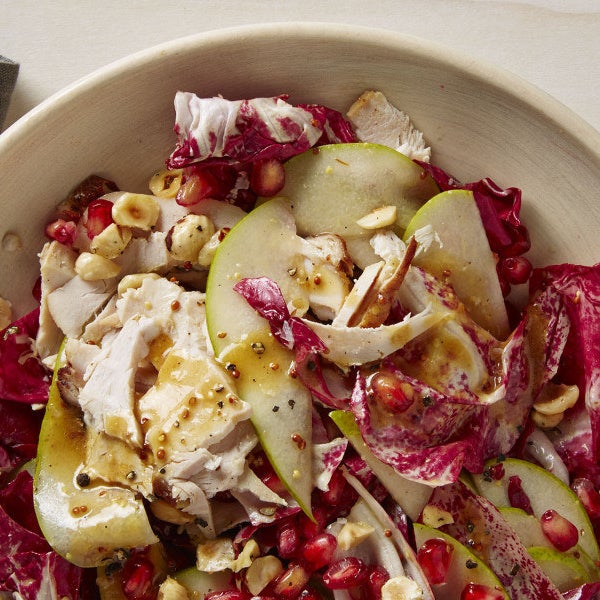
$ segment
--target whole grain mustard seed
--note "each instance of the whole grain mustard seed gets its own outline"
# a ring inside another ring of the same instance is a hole
[[[181,305],[179,301],[178,300],[174,300],[171,304],[171,309],[174,311],[178,311],[181,307]]]
[[[292,440],[297,446],[300,450],[304,450],[306,446],[306,442],[303,437],[299,434],[298,433],[294,433],[291,437]]]
[[[79,505],[81,506],[76,506],[72,508],[72,514],[76,516],[85,514],[88,510],[88,507],[85,505]]]
[[[264,353],[265,351],[265,347],[263,343],[261,342],[253,342],[251,345],[252,350],[257,354],[260,355]]]
[[[227,336],[227,332],[221,331],[217,333],[217,337],[221,339],[225,338]]]
[[[166,456],[166,452],[164,448],[160,447],[157,451],[156,455],[159,460],[164,460],[164,459]]]
[[[127,480],[131,481],[135,480],[137,476],[136,472],[132,470],[133,471],[128,472],[126,476]]]

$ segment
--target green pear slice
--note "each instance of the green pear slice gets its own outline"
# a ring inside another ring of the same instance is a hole
[[[540,566],[554,585],[558,588],[560,592],[565,592],[580,586],[585,583],[590,581],[589,576],[582,564],[573,556],[545,546],[535,546],[526,549],[530,555]]]
[[[527,549],[536,561],[539,555],[542,560],[538,561],[540,565],[555,583],[552,576],[552,572],[545,569],[546,561],[550,562],[564,558],[569,571],[575,571],[579,580],[582,576],[586,582],[598,580],[600,573],[598,567],[582,548],[579,544],[565,552],[561,552],[556,549],[544,534],[539,519],[521,509],[512,507],[500,507],[499,511],[518,536],[521,542]],[[552,551],[551,555],[540,553],[541,547]],[[536,552],[531,552],[531,548],[537,548]],[[573,566],[573,561],[578,562],[577,566]]]
[[[404,234],[405,241],[416,233],[418,240],[425,227],[438,239],[422,245],[413,262],[440,279],[448,279],[474,321],[500,339],[505,339],[509,332],[508,316],[496,269],[496,260],[490,248],[486,233],[472,192],[464,190],[449,190],[436,195],[420,208],[408,225]]]
[[[395,207],[395,220],[386,228],[393,228],[399,235],[404,230],[415,213],[424,202],[440,191],[433,180],[420,166],[404,155],[386,146],[369,143],[350,143],[326,145],[310,150],[292,158],[285,165],[285,185],[279,194],[291,201],[299,235],[314,235],[326,232],[338,234],[345,238],[370,237],[374,230],[360,226],[358,221],[385,207]]]
[[[34,508],[43,534],[55,551],[71,562],[82,567],[94,567],[112,559],[116,552],[149,545],[158,541],[150,526],[142,500],[133,491],[123,488],[104,485],[78,486],[75,475],[85,456],[85,449],[88,436],[78,409],[68,405],[61,398],[56,382],[58,369],[56,368],[40,433],[34,480]]]
[[[450,545],[452,552],[446,581],[441,584],[435,584],[431,586],[436,599],[443,600],[451,598],[460,598],[463,590],[468,583],[483,585],[502,594],[508,600],[508,595],[497,577],[492,570],[465,546],[449,535],[434,528],[418,523],[414,523],[415,542],[417,550],[429,539],[442,539]]]
[[[312,471],[311,418],[312,405],[310,393],[298,380],[290,376],[289,369],[294,359],[293,353],[278,342],[272,335],[268,324],[232,287],[243,278],[266,276],[278,284],[288,304],[303,298],[304,293],[295,278],[290,275],[300,253],[301,238],[296,235],[294,222],[288,202],[278,197],[260,206],[246,216],[228,233],[215,254],[207,282],[206,301],[207,328],[217,359],[223,364],[236,371],[236,385],[239,396],[250,404],[253,410],[252,421],[264,450],[280,479],[305,512],[310,513],[310,497],[313,485]]]
[[[342,433],[350,442],[354,448],[386,488],[392,497],[401,507],[412,520],[416,520],[431,496],[432,488],[424,484],[410,480],[401,475],[392,467],[384,463],[372,452],[363,439],[353,414],[348,411],[338,410],[330,412],[330,416]]]
[[[579,532],[579,545],[592,560],[596,561],[600,560],[600,553],[590,520],[583,506],[574,492],[558,478],[538,465],[523,460],[510,458],[503,461],[504,474],[501,479],[497,480],[490,477],[488,467],[497,464],[495,460],[488,463],[482,474],[475,474],[471,476],[478,493],[487,498],[498,507],[511,507],[508,492],[508,483],[511,476],[520,477],[522,489],[529,499],[535,517],[539,519],[546,510],[553,509],[576,526]]]

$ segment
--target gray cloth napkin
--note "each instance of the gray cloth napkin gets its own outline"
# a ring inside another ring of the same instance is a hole
[[[5,57],[0,55],[0,131],[1,131],[8,108],[9,102],[16,83],[19,70],[19,64]]]

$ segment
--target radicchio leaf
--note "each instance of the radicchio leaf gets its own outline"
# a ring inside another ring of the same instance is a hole
[[[398,383],[415,395],[411,408],[400,415],[391,416],[374,403],[370,403],[367,388],[367,381],[359,374],[350,402],[350,406],[365,441],[374,454],[409,479],[425,482],[434,485],[442,485],[456,480],[463,466],[478,472],[482,467],[480,432],[484,429],[484,408],[473,405],[451,403],[439,393],[420,382],[394,369],[394,374],[398,379]],[[467,426],[470,420],[472,428]]]
[[[178,136],[178,143],[167,162],[169,168],[181,168],[197,162],[215,159],[226,159],[243,163],[272,158],[283,160],[307,150],[320,142],[332,140],[346,141],[351,138],[352,132],[339,113],[326,108],[313,105],[302,107],[289,104],[285,95],[276,97],[231,101],[220,97],[202,98],[187,92],[178,92],[175,97],[176,122],[175,131]]]
[[[35,457],[37,450],[37,444],[41,423],[43,416],[43,411],[35,411],[18,403],[0,400],[0,420],[3,426],[0,430],[0,483],[5,474],[9,473],[20,464]]]
[[[598,600],[600,597],[600,582],[594,582],[585,584],[575,589],[563,593],[563,600]]]
[[[558,377],[561,382],[579,385],[581,402],[568,412],[560,427],[560,433],[553,434],[553,438],[571,473],[583,476],[592,476],[600,483],[598,463],[600,459],[600,264],[585,266],[561,264],[534,271],[531,287],[539,293],[554,296],[568,316],[571,327],[561,361]]]
[[[33,341],[36,336],[38,328],[39,308],[35,309],[0,332],[0,399],[32,404],[37,403],[46,403],[48,398],[50,379],[46,370],[33,352]]]
[[[28,472],[22,470],[10,484],[3,489],[0,499],[0,546],[3,550],[0,560],[0,591],[18,593],[23,600],[37,600],[41,598],[64,598],[75,600],[85,597],[92,598],[86,591],[81,589],[84,578],[84,570],[70,563],[55,553],[41,534],[35,518],[33,503],[33,481]]]
[[[365,441],[374,454],[408,478],[439,486],[455,481],[463,467],[473,472],[480,472],[486,459],[510,451],[517,442],[528,421],[531,406],[540,390],[555,374],[568,332],[568,322],[552,294],[546,293],[538,296],[511,337],[504,343],[482,334],[458,306],[448,305],[449,319],[429,339],[427,335],[413,341],[381,363],[377,369],[361,369],[349,404]],[[444,299],[448,296],[441,284],[427,280],[427,293]]]
[[[341,113],[328,107],[315,104],[301,104],[297,106],[306,110],[312,114],[314,121],[316,121],[323,132],[316,145],[321,145],[337,143],[351,143],[357,141],[357,137],[351,124],[343,117]]]

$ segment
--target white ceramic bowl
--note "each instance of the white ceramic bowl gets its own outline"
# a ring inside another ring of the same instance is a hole
[[[193,91],[204,96],[220,94],[228,98],[289,94],[292,102],[318,102],[344,111],[364,89],[380,89],[399,107],[408,112],[433,148],[432,161],[464,181],[489,176],[502,186],[517,185],[524,192],[523,218],[531,230],[533,249],[530,255],[535,263],[576,262],[590,265],[600,259],[600,134],[559,103],[517,77],[430,42],[383,31],[330,24],[290,23],[228,29],[177,40],[126,58],[88,76],[37,107],[0,136],[0,239],[15,232],[24,244],[17,252],[0,244],[0,295],[14,302],[18,315],[33,306],[30,291],[37,276],[37,252],[43,243],[43,228],[52,209],[78,182],[92,172],[114,179],[122,189],[145,191],[148,177],[162,163],[173,147],[173,97],[177,90]]]

